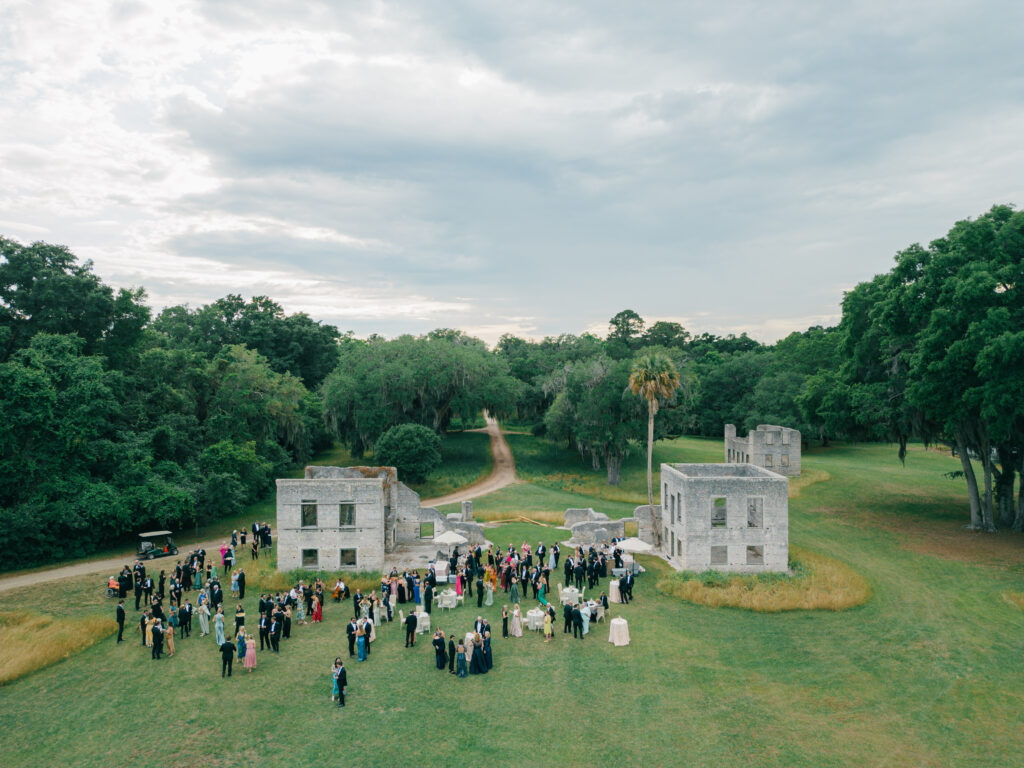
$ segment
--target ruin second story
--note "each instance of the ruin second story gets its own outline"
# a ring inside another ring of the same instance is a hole
[[[725,425],[724,443],[725,461],[729,463],[748,463],[788,477],[798,477],[801,473],[801,433],[797,430],[775,425],[759,425],[744,438],[737,437],[736,428],[732,423]]]

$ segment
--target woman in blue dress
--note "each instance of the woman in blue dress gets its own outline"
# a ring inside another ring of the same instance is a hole
[[[483,651],[484,663],[488,671],[492,668],[493,664],[490,631],[484,633],[483,644]]]
[[[247,648],[246,641],[246,633],[244,627],[240,627],[236,637],[238,653],[238,658],[240,662],[244,662]]]
[[[420,579],[418,575],[416,575],[413,584],[414,604],[418,605],[422,603],[421,598]]]
[[[216,615],[214,620],[215,638],[218,647],[226,643],[224,629],[224,618],[222,608],[218,606]]]
[[[367,639],[364,630],[360,627],[356,633],[358,660],[360,662],[365,661],[367,657],[366,645]]]
[[[466,657],[466,647],[461,643],[457,646],[456,665],[456,676],[460,678],[467,677],[468,673]]]

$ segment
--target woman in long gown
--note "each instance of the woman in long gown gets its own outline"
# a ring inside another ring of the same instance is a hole
[[[210,634],[210,613],[208,604],[205,601],[200,603],[199,607],[197,610],[201,631],[200,637],[202,637]]]
[[[366,660],[367,655],[366,648],[367,639],[364,630],[360,627],[356,633],[357,655],[357,660],[361,662]]]
[[[306,615],[305,610],[304,603],[301,599],[296,602],[296,623],[302,625],[306,624]]]
[[[246,638],[246,648],[244,662],[244,666],[250,673],[256,667],[256,650],[255,637],[249,634]]]
[[[502,610],[502,637],[507,638],[509,634],[508,630],[509,628],[509,617],[510,615],[508,610],[507,605],[503,605]]]
[[[509,591],[509,598],[511,603],[516,604],[520,602],[519,582],[517,577],[513,576],[511,581],[511,585]]]
[[[146,643],[147,647],[152,647],[153,643],[153,627],[156,622],[156,618],[150,614],[146,621]]]
[[[546,593],[546,586],[545,582],[541,579],[538,595],[538,600],[542,605],[547,606],[548,604],[545,593]]]
[[[456,665],[456,676],[460,678],[466,677],[468,673],[467,669],[466,652],[466,647],[461,643],[457,646]]]
[[[240,603],[237,604],[234,622],[234,628],[236,635],[240,629],[245,625],[245,611],[243,605]]]
[[[584,602],[580,607],[580,611],[582,618],[582,630],[584,636],[589,633],[589,625],[591,617],[591,610],[588,604]]]
[[[483,651],[483,640],[479,634],[475,634],[473,639],[471,656],[470,661],[470,674],[487,674],[487,668]]]
[[[413,589],[414,600],[413,601],[415,605],[420,605],[422,602],[421,597],[420,580],[417,575],[414,580]]]
[[[238,656],[238,661],[243,662],[245,658],[247,646],[247,639],[245,630],[243,625],[239,630],[236,637]]]
[[[462,575],[461,571],[456,573],[455,590],[457,596],[462,596],[463,592],[462,579]]]
[[[407,602],[406,585],[404,579],[399,579],[397,589],[397,602],[403,604]]]
[[[553,634],[552,629],[552,619],[549,613],[545,613],[544,624],[544,632],[545,638],[544,642],[547,643],[549,642]]]
[[[523,633],[522,628],[522,618],[519,604],[518,603],[514,605],[511,619],[509,632],[512,637],[522,637]]]
[[[314,623],[322,623],[322,607],[319,599],[315,594],[313,598],[312,621]]]
[[[493,604],[494,585],[489,581],[485,585],[485,599],[484,604],[488,606],[494,605]]]
[[[224,618],[222,609],[219,605],[214,620],[215,640],[218,647],[226,643],[224,624]]]
[[[491,646],[490,632],[485,632],[483,640],[482,652],[485,665],[488,672],[493,666],[493,662]]]
[[[548,558],[548,570],[554,570],[556,565],[554,548],[553,547],[549,549]]]

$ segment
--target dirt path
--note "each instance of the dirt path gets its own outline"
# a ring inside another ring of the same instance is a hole
[[[484,414],[488,426],[472,431],[490,434],[490,445],[494,463],[492,473],[481,480],[455,492],[441,497],[420,501],[423,507],[433,507],[473,499],[490,493],[517,482],[514,461],[511,450],[497,421],[488,414]]]
[[[452,494],[421,502],[423,506],[431,507],[479,497],[516,482],[514,463],[510,448],[496,420],[486,414],[487,427],[475,431],[489,433],[494,465],[492,473],[485,478]],[[93,574],[108,576],[118,573],[123,565],[134,563],[135,552],[129,549],[122,555],[112,558],[91,561],[39,571],[0,578],[0,592],[21,587],[78,576]],[[177,558],[169,557],[146,562],[148,570],[173,569]],[[225,539],[217,538],[202,542],[201,546],[210,554],[217,552]],[[187,553],[197,548],[195,541],[179,539],[176,543],[181,553]],[[219,552],[216,556],[219,562]]]

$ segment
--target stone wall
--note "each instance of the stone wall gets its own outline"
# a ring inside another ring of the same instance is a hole
[[[774,425],[759,425],[748,433],[747,438],[737,438],[735,425],[727,424],[724,430],[724,458],[727,463],[749,463],[782,475],[795,477],[801,474],[801,433],[797,430]]]
[[[357,478],[321,477],[314,479],[277,479],[277,503],[276,548],[279,571],[306,568],[332,571],[341,569],[341,550],[355,549],[356,561],[353,570],[378,570],[383,567],[385,547],[384,526],[384,483],[382,478],[361,476]],[[315,525],[302,525],[302,502],[316,506]],[[354,506],[354,525],[341,527],[340,513],[342,504]],[[303,550],[316,550],[316,563],[303,564]]]
[[[592,508],[568,508],[564,514],[564,526],[571,529],[576,523],[592,521],[604,521],[609,519],[607,514],[595,512]]]
[[[677,568],[698,571],[710,570],[757,572],[764,570],[782,572],[788,570],[788,480],[783,476],[751,464],[662,464],[662,531],[660,552]]]
[[[624,537],[624,520],[607,520],[600,521],[584,521],[578,522],[571,526],[572,542],[585,546],[611,540],[612,537]]]
[[[654,546],[656,550],[661,548],[662,512],[660,505],[642,505],[635,508],[633,516],[637,523],[638,529],[637,537],[643,541]]]

